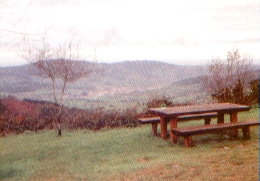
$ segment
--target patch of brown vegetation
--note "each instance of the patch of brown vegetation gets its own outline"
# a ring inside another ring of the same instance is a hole
[[[257,160],[253,158],[242,158],[238,160],[233,160],[235,159],[222,152],[221,154],[216,155],[212,155],[197,163],[193,163],[192,159],[190,165],[184,165],[180,163],[175,163],[156,165],[141,169],[137,171],[133,172],[129,174],[124,174],[117,177],[110,178],[107,180],[130,181],[149,181],[158,180],[162,181],[177,180],[187,181],[192,180],[218,180],[223,181],[230,180],[228,181],[247,180],[257,180],[258,176],[257,172],[258,164]],[[149,160],[141,158],[137,161],[145,164]],[[251,165],[249,170],[243,169],[246,163]],[[234,146],[234,149],[241,149],[242,144],[238,144],[240,145]],[[238,165],[235,161],[240,161]],[[228,152],[232,151],[232,147]],[[242,155],[247,154],[245,153],[241,153]],[[220,148],[223,150],[225,148]]]

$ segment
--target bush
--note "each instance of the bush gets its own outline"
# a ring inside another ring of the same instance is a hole
[[[240,104],[253,105],[258,103],[259,91],[258,87],[259,85],[259,80],[254,80],[250,82],[250,90],[246,92],[245,89],[245,87],[241,84],[239,80],[238,81],[233,87],[229,88],[231,89],[225,88],[214,94],[212,94],[213,99],[217,99],[219,103],[220,102],[225,102],[236,103]]]
[[[131,108],[133,109],[127,109],[122,111],[110,110],[99,109],[89,110],[68,110],[68,113],[64,115],[64,121],[63,125],[66,126],[71,129],[84,129],[86,128],[92,130],[99,130],[106,127],[108,128],[125,127],[133,127],[137,125],[136,118],[137,113],[137,109],[135,108]]]
[[[2,135],[7,135],[13,133],[22,133],[27,130],[36,131],[48,128],[48,129],[53,129],[54,127],[53,119],[54,121],[58,110],[57,105],[49,102],[28,100],[18,101],[20,100],[8,98],[3,101],[2,107],[6,107],[4,114],[1,114],[1,120],[0,129]],[[99,130],[105,128],[128,127],[132,127],[137,126],[136,118],[137,114],[137,108],[126,109],[122,111],[112,110],[105,110],[101,108],[88,110],[84,110],[75,108],[71,108],[71,109],[64,107],[62,114],[62,126],[68,129],[82,129]]]
[[[138,125],[137,118],[142,117],[151,116],[148,112],[148,108],[155,107],[161,107],[162,103],[168,106],[175,106],[166,96],[161,98],[157,98],[151,99],[145,104],[145,108],[139,114],[137,107],[128,108],[120,111],[118,110],[105,110],[104,108],[90,109],[86,110],[75,108],[71,108],[63,107],[63,110],[61,118],[62,122],[62,127],[68,129],[87,129],[97,131],[106,128],[110,129],[120,127],[134,127]],[[1,117],[2,119],[0,127],[2,135],[7,135],[13,133],[22,133],[27,130],[34,131],[45,129],[53,129],[55,124],[54,123],[55,117],[58,111],[58,107],[53,103],[42,101],[27,100],[20,101],[16,99],[9,99],[2,100],[2,105],[6,107],[5,113]]]

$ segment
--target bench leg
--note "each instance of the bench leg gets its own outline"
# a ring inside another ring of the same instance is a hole
[[[184,146],[187,147],[191,147],[192,145],[192,136],[190,135],[186,136],[184,136]]]
[[[157,125],[159,124],[155,123],[152,123],[152,134],[155,136],[157,136]]]
[[[246,126],[242,128],[243,135],[243,139],[250,139],[250,126]]]
[[[205,125],[210,125],[211,119],[212,118],[205,118]]]

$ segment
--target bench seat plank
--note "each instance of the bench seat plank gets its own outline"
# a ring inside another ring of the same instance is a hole
[[[184,120],[191,120],[200,119],[213,118],[217,118],[217,116],[218,116],[216,112],[212,112],[211,113],[197,114],[193,114],[180,116],[179,115],[178,120],[186,121]]]
[[[241,122],[231,123],[219,124],[211,125],[199,126],[189,127],[179,128],[171,129],[172,132],[180,136],[189,135],[200,134],[207,133],[211,133],[214,131],[218,132],[219,131],[225,130],[238,128],[242,128],[246,126],[255,126],[260,124],[260,122],[256,121],[253,121],[249,122]]]
[[[171,132],[179,136],[184,136],[184,146],[188,147],[192,146],[192,135],[199,134],[212,133],[219,132],[224,130],[241,129],[242,129],[243,133],[243,138],[246,139],[250,139],[250,126],[256,126],[260,125],[260,122],[256,121],[248,121],[246,122],[241,122],[216,124],[217,125],[211,125],[199,126],[191,127],[177,128],[171,129]]]
[[[211,118],[215,118],[217,117],[217,113],[213,112],[211,113],[197,114],[193,114],[181,116],[178,117],[178,120],[182,121],[189,120],[202,119]],[[146,118],[140,118],[138,119],[139,123],[144,124],[158,123],[160,122],[160,117],[150,117]]]
[[[138,121],[140,124],[144,124],[159,123],[160,121],[160,117],[151,117],[147,118],[139,118]]]

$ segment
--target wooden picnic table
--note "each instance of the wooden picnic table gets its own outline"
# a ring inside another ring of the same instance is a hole
[[[229,113],[230,117],[230,122],[233,123],[238,122],[237,116],[238,112],[245,111],[249,111],[251,107],[249,106],[242,105],[229,103],[213,103],[211,104],[191,105],[185,106],[181,106],[162,108],[153,108],[149,109],[149,112],[160,117],[161,138],[166,139],[167,139],[167,122],[170,122],[170,128],[172,129],[177,128],[178,117],[184,115],[195,114],[199,114],[213,112],[217,112],[217,124],[223,124],[224,122],[224,115]],[[173,143],[177,143],[177,135],[171,132],[170,133],[170,139]],[[238,133],[237,129],[232,131],[233,136],[237,138]]]

